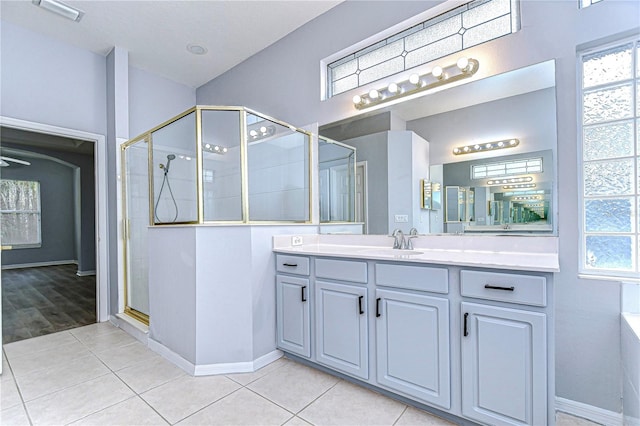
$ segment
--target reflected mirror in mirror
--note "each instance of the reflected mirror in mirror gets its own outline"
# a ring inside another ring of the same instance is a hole
[[[356,168],[364,167],[362,203],[364,231],[371,234],[388,234],[398,228],[406,232],[415,227],[420,234],[428,234],[473,232],[479,235],[495,233],[556,234],[557,196],[555,177],[557,141],[554,61],[549,61],[463,84],[338,122],[320,126],[320,135],[357,148],[358,158]],[[489,178],[471,179],[470,163],[489,164],[542,156],[544,173],[536,175],[533,188],[505,188],[501,185],[488,185]],[[454,154],[455,148],[518,138],[519,143],[507,149]],[[431,210],[424,208],[422,180],[438,185],[442,195],[441,205],[437,206],[433,190]],[[459,180],[452,173],[460,163],[466,174]],[[456,208],[447,205],[449,189]],[[523,193],[534,190],[545,193]],[[542,197],[528,199],[516,197]]]

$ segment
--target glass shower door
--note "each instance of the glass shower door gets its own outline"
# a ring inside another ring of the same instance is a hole
[[[124,230],[125,280],[125,313],[146,324],[149,324],[148,262],[147,264],[147,231],[150,224],[148,152],[148,143],[144,139],[131,142],[123,147],[123,168]]]

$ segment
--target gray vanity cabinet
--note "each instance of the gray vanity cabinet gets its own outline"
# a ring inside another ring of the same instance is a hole
[[[377,381],[380,385],[402,393],[421,401],[439,406],[446,409],[450,408],[449,324],[449,301],[443,297],[434,297],[401,291],[376,289],[376,327]]]
[[[315,312],[316,324],[315,328],[316,340],[316,360],[320,363],[347,374],[364,379],[368,379],[368,351],[367,300],[367,288],[363,286],[352,285],[316,280],[315,285]]]
[[[309,276],[309,258],[298,256],[277,255],[276,295],[277,341],[278,347],[284,350],[307,358],[311,357],[311,343],[310,298],[311,294],[310,280],[304,276]],[[300,276],[291,276],[287,274],[298,275]]]
[[[278,347],[289,352],[306,357],[310,357],[310,325],[309,292],[309,279],[277,275],[276,280],[277,310],[277,341]]]
[[[462,412],[465,417],[492,425],[535,425],[548,424],[547,400],[547,319],[543,309],[520,309],[517,304],[523,305],[542,306],[546,304],[546,280],[542,277],[513,274],[499,274],[475,271],[461,271],[461,292],[463,296],[499,301],[509,300],[513,307],[495,306],[491,304],[461,302],[462,335],[461,340],[462,376]]]

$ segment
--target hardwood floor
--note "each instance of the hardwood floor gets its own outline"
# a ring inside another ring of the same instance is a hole
[[[76,264],[44,267],[6,270],[2,270],[2,320],[3,344],[52,333],[94,323],[96,322],[96,285],[95,276],[78,277]]]

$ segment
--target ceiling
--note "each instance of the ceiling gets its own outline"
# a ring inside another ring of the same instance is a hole
[[[107,55],[115,45],[129,51],[129,62],[131,66],[149,71],[194,88],[198,87],[225,72],[340,3],[341,1],[299,0],[279,1],[209,0],[205,1],[189,0],[146,1],[96,0],[87,1],[65,0],[64,3],[83,11],[84,15],[78,24],[34,5],[29,0],[15,1],[2,0],[0,4],[0,17],[4,20],[56,39],[94,52],[101,55]],[[207,54],[195,55],[186,50],[188,44],[196,44],[207,48]]]

